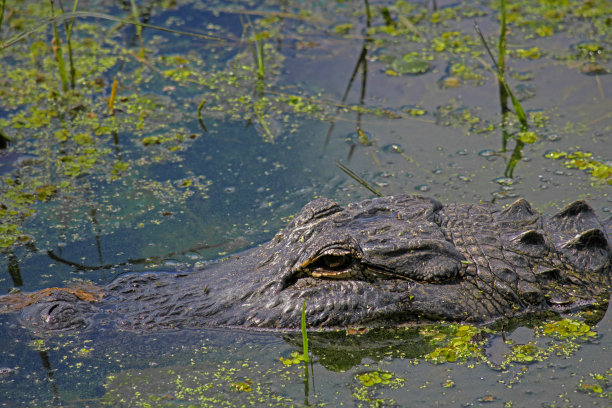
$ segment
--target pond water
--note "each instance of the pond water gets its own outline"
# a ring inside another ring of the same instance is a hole
[[[501,122],[499,91],[491,60],[474,28],[475,21],[496,56],[499,34],[499,2],[403,1],[200,1],[78,1],[79,18],[58,20],[59,54],[52,24],[43,24],[45,18],[61,14],[60,2],[7,2],[1,23],[0,122],[0,293],[32,291],[86,281],[102,284],[127,271],[183,270],[268,241],[306,202],[323,195],[344,204],[374,195],[334,164],[342,163],[384,195],[419,193],[447,202],[493,202],[502,207],[523,196],[541,213],[552,214],[573,200],[586,199],[602,220],[612,212],[612,78],[610,1],[509,1],[506,67],[509,86],[525,111],[530,128],[525,131],[514,113]],[[291,354],[303,350],[297,334],[214,329],[141,334],[90,330],[50,335],[31,333],[12,314],[0,315],[0,406],[481,406],[609,406],[612,398],[612,316],[603,309],[562,320],[515,322],[489,329],[450,325],[308,334],[313,361],[307,368]],[[128,22],[136,18],[148,25],[140,30]],[[76,73],[72,85],[69,53]],[[63,81],[58,56],[65,63]],[[62,2],[67,14],[73,2]],[[71,29],[69,50],[65,29]]]

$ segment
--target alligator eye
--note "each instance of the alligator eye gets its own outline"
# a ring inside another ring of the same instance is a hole
[[[353,262],[353,260],[351,256],[347,254],[335,255],[337,254],[331,254],[327,255],[324,255],[316,260],[315,265],[322,268],[334,270],[340,270],[348,268]]]
[[[338,279],[348,279],[352,278],[355,271],[351,267],[354,262],[353,257],[349,254],[327,254],[325,255],[321,255],[308,265],[309,275],[315,278]]]
[[[316,278],[337,279],[347,279],[354,278],[358,271],[355,267],[356,261],[352,253],[336,249],[330,249],[327,253],[323,253],[306,261],[300,265],[300,270],[307,276]]]

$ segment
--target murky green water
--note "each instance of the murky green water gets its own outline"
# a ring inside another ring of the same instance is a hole
[[[603,219],[610,217],[612,168],[612,82],[610,1],[508,2],[507,81],[527,113],[531,130],[538,136],[515,154],[520,125],[510,114],[504,143],[497,85],[490,60],[472,26],[475,20],[495,53],[498,34],[498,2],[370,2],[368,14],[364,1],[297,2],[281,1],[192,2],[186,1],[136,2],[139,18],[147,23],[215,38],[204,39],[143,28],[142,40],[134,26],[109,19],[79,17],[74,23],[71,42],[76,76],[71,86],[64,24],[58,24],[67,76],[65,91],[53,47],[53,28],[50,24],[2,50],[0,70],[0,132],[12,142],[0,157],[0,294],[16,289],[27,292],[82,280],[104,283],[125,271],[181,269],[265,242],[310,199],[323,195],[345,203],[372,195],[333,164],[340,161],[384,194],[423,193],[445,201],[494,201],[501,206],[523,196],[542,212],[551,214],[574,199],[586,199]],[[608,316],[587,319],[596,335],[559,338],[560,329],[547,334],[542,322],[506,327],[504,333],[470,333],[466,341],[454,341],[464,329],[453,327],[372,331],[364,334],[312,334],[310,338],[314,361],[307,376],[302,363],[284,365],[302,347],[297,335],[212,329],[144,335],[89,331],[50,337],[30,334],[10,315],[0,315],[0,406],[305,406],[609,406],[612,390],[612,317]],[[0,34],[3,42],[32,29],[52,13],[47,2],[7,2]],[[127,2],[78,2],[78,9],[131,20],[134,11]],[[118,83],[113,108],[109,108],[114,78]]]

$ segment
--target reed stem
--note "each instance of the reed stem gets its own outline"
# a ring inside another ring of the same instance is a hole
[[[52,41],[52,46],[54,54],[58,67],[58,71],[62,85],[63,91],[66,92],[68,91],[68,78],[66,72],[65,64],[63,58],[62,45],[57,26],[55,19],[52,23],[54,37]],[[54,17],[54,9],[53,0],[50,0],[51,9],[52,13],[52,17]]]
[[[305,311],[306,307],[306,302],[304,299],[302,310],[301,324],[301,328],[303,344],[303,352],[304,362],[307,367],[308,361],[309,363],[308,348],[308,343],[306,325],[306,315]]]

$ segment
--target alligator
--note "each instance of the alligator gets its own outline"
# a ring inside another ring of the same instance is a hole
[[[608,294],[611,286],[612,254],[609,228],[600,222],[591,207],[583,201],[575,201],[551,217],[540,215],[522,198],[502,210],[489,203],[444,205],[435,199],[410,195],[399,195],[366,200],[344,206],[322,197],[309,203],[269,243],[189,272],[146,272],[126,274],[103,286],[97,296],[85,296],[74,290],[56,288],[48,289],[20,311],[20,319],[30,329],[47,331],[107,327],[140,332],[213,326],[292,330],[300,328],[303,304],[308,328],[315,329],[407,325],[439,321],[484,324],[525,314],[572,311],[598,301]]]

